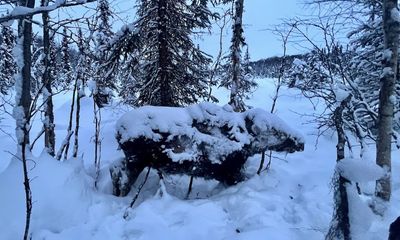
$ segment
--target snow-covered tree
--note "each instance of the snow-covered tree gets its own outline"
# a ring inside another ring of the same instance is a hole
[[[386,177],[377,182],[376,194],[378,198],[387,201],[390,199],[390,174],[391,170],[390,149],[392,136],[399,136],[394,129],[398,129],[399,121],[393,118],[393,113],[399,111],[399,107],[393,103],[399,100],[399,87],[397,69],[399,63],[398,56],[398,36],[393,35],[399,28],[398,23],[391,18],[393,9],[397,7],[397,2],[387,1],[382,1],[365,0],[361,2],[360,7],[365,10],[367,18],[356,30],[352,32],[352,44],[356,53],[353,59],[353,67],[356,83],[362,94],[364,102],[363,106],[368,106],[368,111],[357,111],[357,117],[363,128],[374,132],[373,136],[376,141],[377,147],[377,155],[376,160],[378,165],[384,167],[387,171]],[[376,204],[374,211],[382,213],[379,204]]]
[[[132,78],[136,80],[134,84],[134,91],[130,94],[137,94],[137,98],[130,98],[135,100],[135,104],[140,105],[147,105],[180,106],[197,102],[199,98],[207,96],[207,82],[208,70],[204,68],[210,61],[210,58],[203,52],[196,47],[191,37],[195,28],[201,28],[209,24],[204,17],[204,11],[201,11],[200,18],[198,11],[201,3],[201,9],[205,9],[204,1],[193,1],[191,5],[184,0],[170,0],[166,1],[156,0],[140,0],[138,10],[138,20],[133,24],[133,28],[137,34],[133,34],[130,39],[137,39],[137,44],[138,54],[134,56],[135,70],[131,71],[136,75]]]
[[[395,92],[395,86],[398,76],[398,54],[399,42],[400,20],[400,15],[398,9],[398,0],[383,0],[383,18],[384,40],[383,63],[383,71],[381,77],[379,99],[379,113],[377,141],[377,150],[376,163],[385,169],[386,173],[384,177],[377,181],[376,190],[376,196],[383,201],[389,201],[391,197],[391,145],[393,126],[394,105],[396,101]]]
[[[13,49],[15,45],[15,36],[11,27],[7,26],[1,26],[1,34],[0,57],[0,92],[3,94],[7,93],[8,89],[13,86],[14,82],[14,76],[16,72],[17,68],[14,58],[13,53]]]
[[[30,139],[29,134],[30,130],[31,110],[31,104],[32,100],[31,95],[31,77],[32,55],[31,49],[32,45],[32,17],[28,16],[20,18],[18,22],[18,36],[16,42],[16,47],[14,53],[17,53],[18,60],[16,60],[18,68],[18,74],[15,75],[15,87],[16,91],[15,104],[13,111],[13,116],[16,122],[16,135],[18,147],[17,157],[21,160],[23,169],[24,183],[26,210],[26,214],[24,235],[23,239],[26,240],[30,239],[30,222],[32,210],[32,193],[30,187],[30,180],[28,174],[29,169],[28,164],[28,159],[27,154],[29,154]],[[17,5],[29,8],[34,8],[35,4],[35,0],[19,0]]]
[[[360,18],[365,20],[350,33],[351,44],[350,45],[351,49],[354,53],[351,60],[351,67],[354,80],[360,93],[360,98],[364,104],[354,106],[359,109],[356,114],[359,122],[364,131],[369,133],[374,140],[376,138],[372,132],[376,132],[377,124],[378,107],[379,97],[379,81],[382,70],[382,60],[384,45],[383,39],[382,16],[382,4],[377,1],[366,1],[361,2],[360,6],[365,12],[366,18]]]
[[[55,157],[55,128],[53,106],[53,91],[52,87],[55,80],[55,68],[56,64],[55,53],[54,35],[51,35],[49,23],[50,23],[50,18],[48,12],[44,12],[42,15],[43,26],[43,51],[42,55],[43,69],[42,79],[41,83],[43,87],[41,91],[43,97],[44,107],[44,116],[43,127],[45,136],[44,139],[45,147],[48,154]],[[41,0],[41,6],[45,8],[49,4],[48,0]]]
[[[61,45],[61,61],[59,67],[58,67],[60,71],[59,74],[59,83],[62,87],[60,88],[68,88],[70,85],[72,81],[72,69],[71,65],[70,46],[70,35],[69,35],[66,27],[64,27],[63,31],[63,35]]]
[[[97,20],[98,25],[95,32],[95,49],[94,53],[95,57],[95,74],[94,78],[95,86],[93,90],[93,96],[98,106],[101,107],[109,102],[112,95],[112,90],[116,90],[117,86],[114,77],[113,72],[103,65],[107,62],[108,52],[107,46],[113,34],[111,26],[110,21],[112,14],[109,4],[107,0],[99,0],[97,9],[98,13]]]
[[[93,73],[89,51],[90,47],[88,41],[84,37],[80,27],[78,30],[78,45],[80,56],[78,62],[74,72],[74,81],[75,79],[74,88],[74,92],[76,99],[75,123],[74,140],[73,157],[75,158],[78,156],[79,140],[80,118],[82,116],[80,115],[81,107],[81,100],[85,95],[85,86],[88,81],[92,79]]]
[[[233,20],[233,24],[232,28],[233,32],[231,43],[230,52],[228,56],[224,57],[226,63],[222,65],[223,72],[222,75],[221,86],[227,87],[231,91],[229,104],[232,106],[235,111],[244,111],[246,108],[244,101],[247,95],[255,85],[252,79],[247,72],[250,69],[243,68],[245,67],[242,59],[242,48],[246,45],[244,36],[243,35],[243,26],[242,22],[244,7],[244,0],[235,0],[235,10]]]

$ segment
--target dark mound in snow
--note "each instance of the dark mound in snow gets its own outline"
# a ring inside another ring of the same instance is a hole
[[[243,180],[242,169],[248,157],[261,153],[266,150],[282,151],[291,153],[297,151],[303,151],[304,143],[302,136],[288,127],[284,122],[277,117],[261,109],[252,109],[242,113],[235,113],[229,105],[222,107],[209,103],[203,103],[184,108],[162,107],[147,106],[136,109],[124,115],[117,123],[117,139],[126,157],[124,161],[119,165],[114,166],[111,170],[115,195],[126,195],[142,170],[148,166],[169,174],[185,174],[196,177],[203,177],[207,179],[215,179],[226,184],[231,185]]]

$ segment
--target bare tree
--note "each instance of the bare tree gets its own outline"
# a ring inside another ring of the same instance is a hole
[[[398,0],[383,0],[383,16],[384,42],[385,46],[383,64],[383,72],[381,80],[379,99],[379,116],[378,125],[377,148],[376,163],[387,171],[386,172],[385,176],[377,181],[375,194],[378,199],[385,201],[389,201],[391,196],[391,145],[393,122],[394,106],[395,100],[394,93],[396,78],[398,75],[398,58],[399,36],[400,26],[399,24],[400,18],[398,10]]]
[[[349,208],[347,188],[346,184],[350,182],[345,178],[337,171],[335,171],[335,175],[333,179],[335,191],[334,193],[335,207],[332,223],[326,237],[327,240],[334,240],[338,239],[345,240],[350,240],[351,238],[349,214]],[[343,113],[345,109],[350,101],[352,96],[350,95],[345,99],[343,100],[335,110],[333,114],[333,118],[338,138],[336,147],[337,151],[337,162],[339,162],[345,158],[345,148],[347,139],[344,128]]]
[[[286,57],[287,55],[287,48],[290,35],[295,27],[289,25],[287,30],[281,29],[277,27],[275,28],[273,32],[277,34],[281,38],[283,50],[283,54],[281,60],[278,72],[278,74],[274,96],[272,98],[272,104],[270,112],[274,114],[275,110],[278,98],[279,98],[280,90],[283,84],[283,80],[285,72],[288,68],[288,65]],[[265,151],[262,153],[260,165],[258,170],[257,173],[259,175],[263,169],[264,164],[265,160]],[[272,161],[272,151],[269,151],[268,158],[269,156],[269,161],[267,164],[266,169],[269,169]]]
[[[55,128],[54,119],[53,107],[52,92],[52,84],[53,82],[52,75],[50,72],[50,57],[51,45],[49,21],[49,15],[47,11],[42,14],[43,28],[43,42],[44,60],[43,58],[44,66],[44,70],[42,80],[42,84],[44,85],[43,94],[43,99],[45,103],[45,115],[44,126],[45,136],[45,148],[49,155],[54,156],[55,154],[55,137],[54,126]],[[48,0],[42,0],[41,4],[44,8],[49,4]]]
[[[217,22],[216,24],[219,28],[219,47],[217,56],[214,61],[210,76],[209,87],[209,91],[207,99],[207,101],[211,101],[215,102],[219,101],[212,96],[212,87],[218,84],[215,78],[218,74],[218,71],[221,67],[221,61],[223,54],[223,37],[224,31],[228,23],[232,13],[230,9],[228,9],[223,12],[221,19],[221,23]]]
[[[24,183],[26,206],[26,217],[24,235],[24,240],[29,239],[29,231],[32,208],[32,195],[30,187],[30,180],[28,174],[28,164],[27,153],[29,150],[29,124],[31,112],[31,66],[32,62],[31,58],[32,32],[32,21],[31,17],[26,16],[19,19],[17,44],[16,48],[19,49],[21,55],[22,61],[18,61],[19,73],[16,77],[16,105],[14,109],[14,117],[16,121],[16,134],[18,142],[18,152],[22,156],[16,156],[21,158],[23,167]],[[29,8],[34,8],[35,0],[20,0],[18,3],[19,6],[25,6]]]

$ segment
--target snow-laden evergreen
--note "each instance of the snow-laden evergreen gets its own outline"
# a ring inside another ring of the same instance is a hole
[[[16,74],[17,68],[14,58],[13,54],[13,50],[15,43],[16,38],[13,31],[11,27],[7,26],[1,26],[0,57],[0,77],[1,81],[0,86],[0,92],[5,95],[9,89],[14,85],[14,75]]]
[[[134,81],[131,94],[137,94],[137,98],[133,98],[136,105],[147,105],[180,106],[195,103],[207,95],[207,87],[208,65],[211,59],[195,45],[192,39],[192,33],[195,28],[201,28],[208,25],[204,18],[204,14],[199,15],[198,8],[194,5],[189,5],[186,1],[182,0],[174,1],[144,0],[139,2],[137,15],[139,19],[132,25],[135,32],[131,38],[136,39],[137,43],[138,54],[134,55],[135,60],[130,62],[134,64],[132,73]]]

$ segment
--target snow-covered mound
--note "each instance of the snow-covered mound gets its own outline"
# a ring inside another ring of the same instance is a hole
[[[184,108],[174,107],[161,107],[149,106],[136,109],[124,115],[117,123],[117,138],[126,157],[123,163],[112,168],[112,174],[114,185],[114,194],[125,196],[129,191],[131,186],[145,167],[151,167],[170,174],[182,174],[209,179],[215,179],[231,186],[244,179],[242,172],[244,165],[249,157],[267,150],[290,152],[301,151],[305,148],[302,136],[290,128],[279,118],[261,109],[253,109],[240,113],[234,112],[229,105],[222,107],[209,103],[201,103]]]
[[[253,109],[240,113],[234,112],[228,104],[223,107],[210,103],[202,103],[183,108],[165,107],[147,106],[136,109],[123,115],[117,123],[117,137],[120,144],[142,137],[146,139],[150,139],[156,142],[165,141],[171,141],[175,138],[184,136],[189,139],[190,143],[183,147],[198,147],[198,143],[202,143],[206,145],[207,150],[215,152],[215,156],[210,156],[210,160],[217,163],[221,161],[221,155],[226,155],[235,151],[241,150],[245,145],[251,145],[251,148],[259,152],[266,150],[286,151],[291,152],[302,150],[304,146],[304,141],[302,136],[296,131],[287,126],[280,118],[261,109]],[[197,160],[199,152],[197,148],[189,151],[182,151],[178,153],[172,149],[165,148],[165,152],[175,161],[188,160]],[[168,134],[165,140],[165,134]]]

